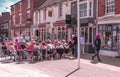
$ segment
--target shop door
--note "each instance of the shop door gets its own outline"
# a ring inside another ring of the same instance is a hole
[[[80,34],[81,32],[80,37],[82,34],[85,39],[85,44],[92,44],[93,42],[93,28],[91,27],[81,27],[81,31]]]

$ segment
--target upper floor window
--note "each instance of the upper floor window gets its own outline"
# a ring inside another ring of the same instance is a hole
[[[61,17],[62,15],[62,3],[60,3],[58,7],[59,8],[58,11],[58,16]]]
[[[27,11],[27,22],[30,22],[31,20],[30,15],[30,11]]]
[[[52,11],[48,11],[48,16],[51,17],[52,17]]]
[[[46,15],[47,11],[48,10],[44,9],[44,20],[46,20]]]
[[[22,11],[22,3],[20,1],[20,11]]]
[[[37,25],[38,19],[38,12],[36,10],[35,17],[36,20],[35,21]]]
[[[84,1],[80,2],[80,6],[79,4],[80,8],[79,10],[80,14],[80,17],[89,17],[93,16],[93,1]]]
[[[80,4],[80,17],[84,17],[87,16],[87,3],[82,3],[84,4]]]
[[[12,9],[13,13],[15,13],[15,7],[14,5]]]
[[[15,15],[13,15],[13,25],[15,25]]]
[[[114,13],[115,9],[115,0],[106,0],[106,14],[113,13]]]
[[[27,4],[28,3],[27,5],[29,9],[30,7],[30,0],[27,0]]]
[[[22,14],[19,14],[20,20],[20,24],[22,24]]]

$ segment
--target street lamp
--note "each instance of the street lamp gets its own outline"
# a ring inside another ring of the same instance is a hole
[[[79,2],[81,1],[77,0],[77,36],[78,40],[77,38],[78,42],[78,69],[80,69],[80,16],[79,7],[80,9]]]

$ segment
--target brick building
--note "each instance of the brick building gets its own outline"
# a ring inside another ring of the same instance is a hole
[[[97,30],[98,28],[98,33],[102,34],[101,35],[102,45],[102,49],[101,47],[102,51],[101,54],[104,54],[112,56],[117,56],[118,54],[118,52],[116,52],[118,48],[119,44],[118,46],[119,42],[119,38],[118,40],[119,34],[118,34],[120,27],[120,0],[98,0],[98,12],[97,10],[98,14],[98,18],[97,19],[98,25]]]
[[[14,34],[18,34],[18,35],[22,34],[31,36],[32,32],[31,34],[31,27],[33,24],[33,13],[35,6],[36,8],[38,4],[42,2],[42,0],[22,0],[18,2],[11,6],[11,15],[12,13],[11,17],[12,15],[11,20],[11,33],[12,35],[10,36],[14,36]]]
[[[10,22],[9,24],[10,20],[10,12],[3,12],[1,16],[0,17],[0,35],[4,35],[3,34],[7,37],[9,37],[9,32]]]

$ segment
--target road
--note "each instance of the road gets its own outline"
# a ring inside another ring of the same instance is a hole
[[[63,60],[59,60],[43,61],[35,63],[33,63],[25,62],[20,64],[14,63],[1,63],[0,66],[0,71],[1,77],[64,77],[68,74],[73,71],[77,68],[77,60],[61,59]],[[67,77],[120,77],[120,67],[118,66],[113,65],[109,64],[102,63],[96,62],[98,63],[93,63],[89,60],[85,59],[82,58],[80,62],[81,62],[80,65],[80,70],[79,70],[75,72],[69,76]],[[118,61],[120,61],[119,58]]]

